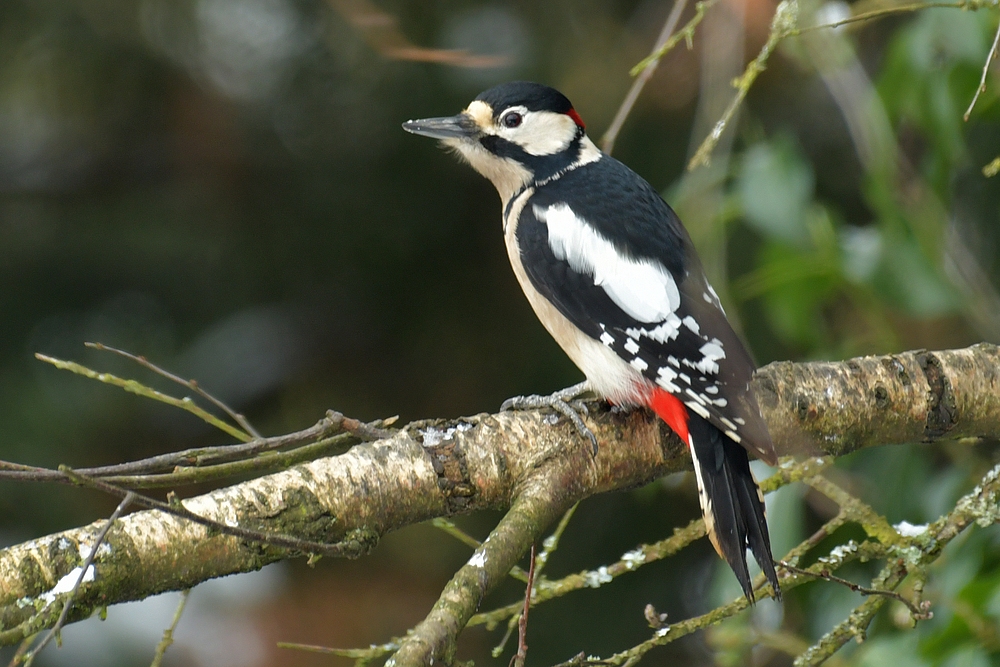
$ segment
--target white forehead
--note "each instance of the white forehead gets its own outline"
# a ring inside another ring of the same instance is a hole
[[[515,106],[502,110],[500,118],[512,112],[520,113],[524,119],[521,125],[512,129],[494,122],[494,109],[488,104],[477,99],[471,103],[465,111],[476,123],[483,132],[499,136],[518,145],[531,155],[550,155],[564,150],[576,136],[579,127],[569,115],[547,111],[530,111],[522,106]]]

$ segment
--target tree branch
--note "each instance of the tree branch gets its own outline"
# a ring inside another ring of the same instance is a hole
[[[686,449],[668,429],[645,411],[621,412],[595,402],[586,421],[602,445],[597,457],[564,419],[553,426],[551,415],[534,412],[486,414],[458,420],[416,422],[378,442],[358,445],[343,455],[321,459],[181,502],[188,512],[228,525],[327,543],[355,543],[361,551],[389,531],[424,520],[487,508],[512,509],[451,582],[426,620],[402,644],[395,664],[420,664],[424,656],[452,656],[455,638],[482,599],[549,524],[577,500],[604,491],[638,486],[665,474],[691,467]],[[981,344],[967,349],[941,352],[921,351],[838,362],[776,363],[759,370],[753,385],[773,437],[783,451],[840,456],[864,447],[972,436],[1000,437],[1000,352],[995,345]],[[115,521],[95,562],[97,576],[80,587],[69,621],[87,617],[94,609],[171,590],[183,590],[212,577],[259,569],[270,562],[303,554],[294,550],[242,539],[159,511],[141,511]],[[0,550],[0,644],[12,644],[51,625],[55,620],[48,610],[56,582],[80,564],[81,547],[93,545],[103,521]]]

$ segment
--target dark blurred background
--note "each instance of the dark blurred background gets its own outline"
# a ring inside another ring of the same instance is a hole
[[[240,410],[266,435],[310,426],[330,407],[364,420],[399,414],[402,421],[493,411],[510,395],[553,391],[582,378],[537,322],[507,266],[494,187],[430,143],[401,131],[405,119],[454,114],[484,88],[509,79],[535,79],[563,90],[599,140],[632,84],[627,71],[650,51],[671,7],[666,2],[315,0],[5,0],[0,15],[0,458],[27,464],[93,466],[224,440],[188,415],[44,365],[32,357],[38,351],[151,382],[148,373],[82,345],[95,340],[140,354],[204,386]],[[967,123],[961,117],[976,89],[997,22],[996,12],[938,8],[783,41],[713,154],[712,166],[685,173],[687,161],[733,97],[731,82],[763,45],[776,3],[771,0],[720,0],[698,28],[690,51],[683,43],[662,62],[619,135],[614,153],[662,191],[685,220],[724,303],[761,363],[1000,342],[1000,186],[980,172],[1000,151],[997,68]],[[388,536],[371,557],[355,562],[285,563],[195,588],[166,665],[345,665],[345,660],[276,649],[275,641],[361,647],[401,635],[424,615],[469,550],[429,525]],[[648,636],[641,608],[650,602],[676,622],[738,594],[735,581],[703,542],[605,587],[544,605],[531,614],[530,664],[552,664],[582,651],[606,656]],[[850,665],[1000,665],[1000,547],[996,530],[978,530],[959,543],[928,587],[929,597],[947,600],[913,633],[897,629],[898,614],[882,613],[867,644],[845,651]],[[996,442],[868,451],[839,462],[840,480],[894,522],[936,519],[997,459]],[[651,653],[644,664],[791,664],[764,636],[813,641],[861,600],[856,594],[819,582],[713,630]],[[585,501],[546,573],[553,577],[611,562],[639,543],[657,540],[698,514],[693,480],[681,474],[640,490]],[[64,630],[64,646],[43,653],[40,665],[146,665],[177,600],[168,594]],[[81,489],[6,483],[0,484],[0,540],[13,543],[108,516],[115,501]],[[798,487],[769,497],[775,553],[781,554],[826,519],[831,507]],[[828,22],[892,4],[800,1],[800,25]],[[512,654],[489,658],[504,630],[466,632],[459,657],[505,665]],[[499,517],[476,514],[459,522],[482,539]],[[524,594],[513,581],[488,601],[502,605]],[[875,566],[858,564],[848,574],[871,577]]]

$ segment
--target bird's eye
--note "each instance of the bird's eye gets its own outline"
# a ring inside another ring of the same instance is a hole
[[[501,118],[501,123],[507,128],[515,128],[521,125],[523,118],[522,114],[515,112],[510,112]]]

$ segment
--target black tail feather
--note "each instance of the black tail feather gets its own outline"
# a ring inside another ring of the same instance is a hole
[[[689,424],[692,454],[695,464],[700,500],[710,538],[716,550],[728,563],[733,570],[747,598],[752,604],[755,600],[746,560],[746,549],[750,549],[766,577],[774,589],[776,598],[780,599],[780,590],[770,545],[763,500],[750,468],[747,451],[707,421],[691,413]]]

